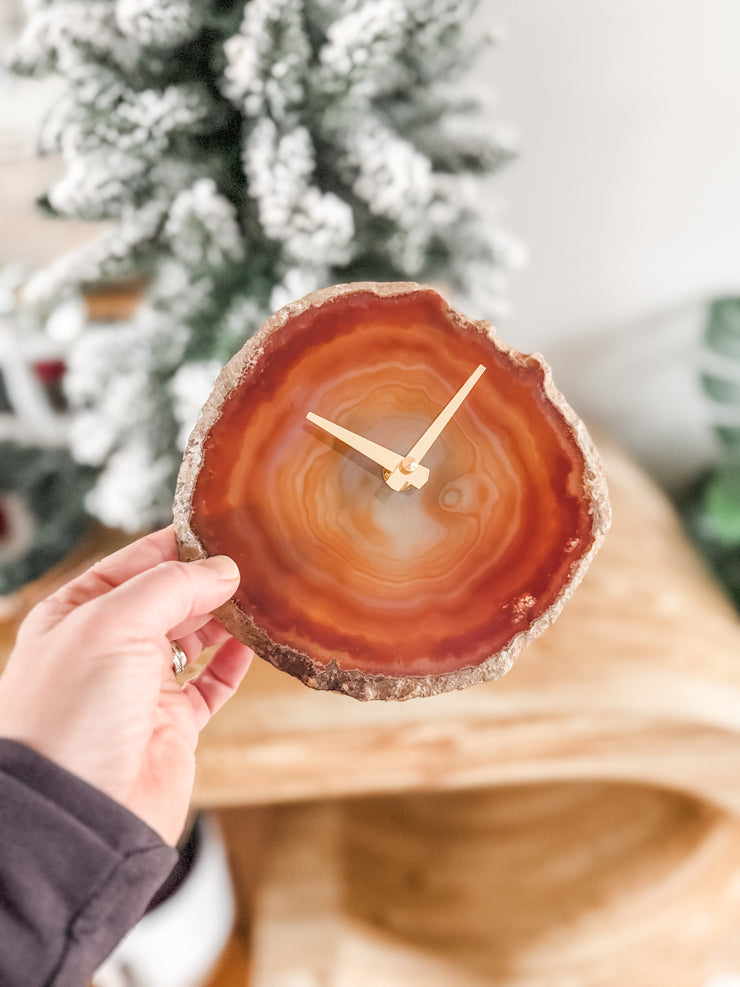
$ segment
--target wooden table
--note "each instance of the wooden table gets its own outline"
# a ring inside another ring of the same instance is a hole
[[[243,691],[214,721],[201,741],[196,797],[201,805],[271,805],[261,816],[263,855],[253,897],[252,982],[257,987],[303,982],[344,987],[607,987],[699,987],[715,973],[740,971],[740,628],[736,615],[687,542],[670,504],[624,456],[604,446],[615,517],[612,533],[559,622],[525,652],[504,679],[465,691],[399,705],[360,705],[341,696],[313,694],[267,665],[256,665]]]
[[[363,704],[339,695],[313,692],[263,662],[256,662],[238,696],[217,716],[201,738],[196,795],[199,805],[248,804],[385,793],[442,790],[572,779],[605,779],[671,787],[734,812],[740,809],[740,622],[684,537],[670,504],[636,468],[612,449],[604,456],[614,510],[614,526],[580,588],[555,625],[521,655],[510,673],[500,680],[455,693],[397,704]]]
[[[262,662],[256,662],[240,692],[209,725],[199,747],[195,804],[224,810],[231,827],[237,818],[245,845],[236,864],[249,884],[254,933],[251,983],[257,987],[314,984],[335,987],[481,987],[611,987],[628,982],[639,987],[699,987],[714,971],[740,971],[740,812],[740,623],[689,545],[667,500],[622,454],[605,444],[602,448],[614,507],[614,527],[582,585],[555,625],[523,653],[505,679],[456,693],[398,704],[363,704],[339,695],[316,693]],[[0,649],[12,639],[13,620],[0,624]],[[108,533],[97,551],[106,551],[116,539]]]

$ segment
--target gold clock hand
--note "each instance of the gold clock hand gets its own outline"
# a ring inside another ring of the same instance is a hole
[[[385,480],[394,489],[403,489],[399,485],[409,478],[405,475],[408,470],[415,471],[426,468],[419,465],[422,458],[427,453],[487,368],[483,365],[479,365],[439,414],[406,456]]]
[[[436,418],[410,451],[408,457],[420,461],[432,446],[482,375],[486,369],[484,365],[479,365]]]
[[[313,413],[307,413],[306,418],[326,432],[352,448],[383,468],[386,473],[391,474],[399,467],[399,472],[404,478],[404,483],[420,488],[428,480],[429,472],[425,467],[419,467],[406,475],[403,469],[404,457],[370,440]],[[399,490],[405,488],[399,485],[393,488]]]
[[[386,478],[386,482],[394,489],[403,489],[402,483],[409,481],[408,471],[413,471],[412,475],[426,468],[420,465],[420,461],[432,446],[482,375],[486,369],[484,365],[479,365],[439,414],[406,456]]]

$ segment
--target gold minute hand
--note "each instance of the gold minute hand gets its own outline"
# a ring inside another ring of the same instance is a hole
[[[418,464],[432,446],[482,375],[486,369],[484,365],[479,365],[440,413],[409,452],[402,463]],[[396,484],[402,480],[403,471],[399,465],[391,473],[387,480],[390,486],[397,490]],[[419,465],[414,468],[416,472],[426,468]]]
[[[363,455],[381,467],[390,474],[402,463],[404,457],[362,436],[317,415],[313,413],[307,413],[306,418],[326,432]],[[404,477],[406,483],[419,487],[423,486],[428,478],[429,472],[425,467],[419,467],[414,473]]]

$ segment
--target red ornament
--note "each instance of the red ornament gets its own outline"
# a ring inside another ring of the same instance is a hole
[[[66,371],[66,366],[63,360],[52,359],[54,360],[47,360],[37,361],[33,363],[33,371],[37,378],[46,386],[59,385]]]

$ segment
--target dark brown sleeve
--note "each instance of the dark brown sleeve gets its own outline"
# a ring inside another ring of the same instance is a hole
[[[176,851],[135,815],[93,787],[19,743],[0,739],[0,984],[7,987],[84,987],[97,967],[138,919],[177,861]]]

